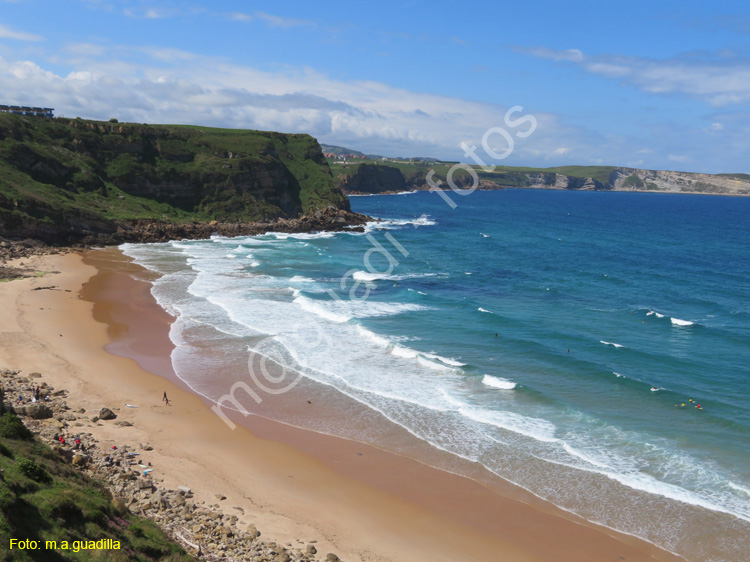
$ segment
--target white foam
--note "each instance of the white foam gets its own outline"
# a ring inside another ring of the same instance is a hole
[[[601,343],[608,346],[612,346],[616,348],[622,348],[625,346],[623,345],[611,342],[603,341],[605,340],[600,340],[600,344]]]
[[[333,311],[321,302],[313,300],[303,296],[297,296],[293,302],[299,305],[304,310],[312,313],[325,319],[335,323],[343,323],[348,322],[351,318],[351,316],[344,315]]]
[[[384,337],[377,334],[367,329],[360,325],[357,325],[357,330],[360,335],[368,339],[380,347],[387,348],[393,345],[393,342]]]
[[[461,414],[473,420],[524,435],[541,442],[555,442],[559,440],[555,437],[556,426],[552,423],[544,419],[521,415],[514,412],[493,410],[487,410],[471,406],[464,406],[458,409]]]
[[[424,356],[430,359],[435,360],[454,367],[462,367],[466,365],[466,364],[451,358],[447,358],[436,354],[423,353]]]
[[[367,223],[365,229],[366,231],[386,229],[399,229],[408,226],[418,227],[425,226],[432,226],[437,224],[437,222],[431,219],[428,215],[424,214],[415,219],[386,219]]]
[[[661,314],[652,310],[651,309],[648,313],[647,311],[647,316],[655,315],[657,318],[663,318],[666,316],[663,314]]]
[[[511,390],[516,389],[517,383],[500,377],[488,375],[483,376],[482,383],[488,386],[504,390]]]
[[[750,489],[747,488],[729,481],[728,484],[730,487],[747,495],[750,496]]]
[[[301,240],[307,240],[334,238],[335,234],[331,232],[300,233],[285,233],[267,232],[266,235],[270,235],[274,236],[278,240],[286,240],[290,238]]]
[[[370,272],[359,270],[352,275],[353,279],[363,281],[389,280],[400,281],[400,280],[413,279],[438,276],[440,274],[434,273],[415,273],[394,275],[394,274],[375,272]]]
[[[676,326],[682,326],[680,327],[690,326],[694,324],[694,322],[693,322],[672,317],[671,319],[671,323]]]
[[[436,370],[441,371],[451,371],[453,370],[450,366],[442,364],[441,362],[431,360],[425,356],[419,355],[417,358],[418,363],[423,366]]]
[[[495,314],[495,313],[489,310],[485,309],[481,307],[480,306],[477,310],[481,312],[493,314]]]
[[[489,238],[490,236],[486,234],[480,232],[480,235],[485,238]]]
[[[414,359],[419,357],[419,352],[413,349],[406,347],[398,345],[394,345],[393,349],[391,350],[391,354],[398,357]]]

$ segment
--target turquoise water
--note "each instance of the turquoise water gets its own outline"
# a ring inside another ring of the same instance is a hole
[[[170,334],[177,345],[173,357],[176,373],[200,393],[215,399],[227,390],[212,388],[212,364],[206,362],[205,346],[252,349],[287,378],[276,380],[263,368],[260,392],[275,384],[281,391],[298,376],[354,399],[362,408],[401,426],[425,443],[482,466],[567,509],[603,524],[642,537],[693,560],[746,560],[750,537],[750,199],[682,195],[510,190],[451,196],[455,209],[434,193],[351,198],[353,209],[384,220],[368,225],[367,233],[271,234],[255,237],[123,246],[125,253],[163,275],[154,285],[154,295],[177,319]],[[346,435],[345,422],[324,427],[329,433]]]

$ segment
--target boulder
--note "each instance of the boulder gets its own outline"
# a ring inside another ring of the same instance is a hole
[[[101,420],[111,420],[116,418],[117,417],[115,413],[111,410],[105,407],[100,410],[100,412],[98,418]]]
[[[30,405],[14,407],[13,409],[16,414],[26,416],[35,419],[48,419],[53,417],[53,413],[52,409],[45,405],[41,404],[28,404]]]
[[[90,460],[88,456],[79,453],[75,453],[71,461],[74,466],[78,466],[83,467],[87,465]]]

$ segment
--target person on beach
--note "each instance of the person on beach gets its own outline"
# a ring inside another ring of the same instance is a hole
[[[171,405],[170,404],[169,399],[168,399],[166,391],[164,391],[163,397],[162,401],[166,403],[167,406]]]

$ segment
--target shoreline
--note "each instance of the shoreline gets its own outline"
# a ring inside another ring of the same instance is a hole
[[[646,193],[676,195],[693,195],[710,196],[733,197],[750,197],[750,193],[724,193],[696,192],[653,190],[611,189],[601,189],[597,190],[591,189],[574,189],[539,187],[528,187],[503,186],[496,188],[485,188],[479,187],[473,191],[533,190],[546,191],[613,193]],[[361,197],[387,195],[405,195],[422,192],[443,191],[448,192],[452,189],[414,189],[403,191],[387,191],[376,193],[354,192],[345,192],[347,197]]]
[[[315,433],[254,416],[241,421],[250,427],[229,431],[209,407],[170,372],[168,326],[171,319],[150,296],[150,283],[132,278],[133,268],[116,249],[87,253],[85,260],[76,255],[33,258],[44,269],[60,269],[62,274],[21,280],[1,286],[0,297],[14,319],[0,336],[0,367],[42,371],[56,387],[71,390],[70,398],[91,409],[109,405],[142,404],[138,409],[121,408],[117,414],[134,423],[133,427],[92,426],[89,430],[102,442],[127,436],[132,443],[147,442],[154,447],[155,469],[170,466],[160,477],[168,487],[187,485],[204,501],[215,502],[214,493],[226,495],[226,505],[244,508],[243,523],[254,523],[265,536],[281,541],[299,539],[320,541],[320,552],[335,551],[344,559],[385,560],[494,560],[501,551],[505,560],[590,560],[604,552],[630,560],[683,560],[642,540],[588,523],[509,485],[502,495],[476,482],[361,443]],[[31,288],[57,283],[63,290],[31,292]],[[165,388],[175,405],[169,408],[158,403]],[[102,276],[107,258],[116,265]],[[89,301],[77,297],[82,285]]]

